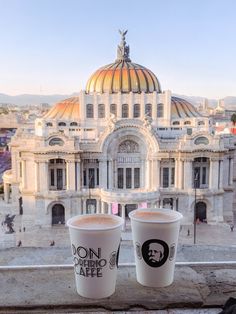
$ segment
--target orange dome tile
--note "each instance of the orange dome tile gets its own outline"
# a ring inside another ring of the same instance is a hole
[[[80,110],[79,97],[73,97],[66,99],[58,103],[48,112],[46,114],[44,117],[44,118],[49,119],[71,120],[75,120],[75,121],[80,119]]]

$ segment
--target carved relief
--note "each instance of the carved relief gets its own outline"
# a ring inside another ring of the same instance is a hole
[[[139,151],[139,145],[133,141],[129,140],[127,140],[123,142],[119,145],[119,149],[118,152],[121,153],[138,153]]]

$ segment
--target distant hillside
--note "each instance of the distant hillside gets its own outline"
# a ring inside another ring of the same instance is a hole
[[[55,104],[56,103],[61,100],[78,95],[80,93],[75,93],[68,95],[63,95],[58,94],[52,95],[42,95],[24,94],[20,95],[12,96],[6,94],[0,93],[0,104],[3,103],[8,103],[18,105],[36,105],[36,106],[42,103],[47,103],[51,105]],[[196,105],[203,102],[205,98],[206,97],[196,96],[189,96],[185,95],[173,94],[175,96],[183,98],[189,101],[194,105]],[[235,109],[236,107],[236,96],[229,96],[224,98],[225,106],[228,109]],[[208,99],[209,105],[212,106],[216,106],[218,100],[216,99]]]
[[[0,93],[0,103],[8,103],[18,105],[38,105],[41,103],[47,103],[51,105],[55,104],[59,101],[73,96],[78,95],[78,93],[70,94],[72,95],[62,95],[58,94],[52,95],[42,95],[24,94],[20,95],[12,96],[5,94]]]

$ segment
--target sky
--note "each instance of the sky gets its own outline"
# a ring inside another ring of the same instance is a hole
[[[126,40],[130,47],[130,54],[131,60],[152,70],[160,81],[163,90],[169,89],[174,93],[192,96],[201,96],[211,98],[222,98],[228,96],[236,96],[236,0],[230,0],[89,0],[0,0],[0,92],[11,95],[26,94],[69,94],[76,93],[85,88],[87,81],[94,71],[100,67],[115,61],[117,46],[120,41],[119,29],[124,30],[128,29]]]

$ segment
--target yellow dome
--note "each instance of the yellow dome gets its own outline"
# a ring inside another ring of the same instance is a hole
[[[172,96],[171,99],[171,113],[172,119],[187,118],[197,117],[201,117],[201,115],[192,104],[185,100],[181,98]]]
[[[160,84],[157,79],[155,75],[148,69],[142,66],[128,61],[123,60],[119,60],[114,63],[105,66],[97,70],[90,78],[87,83],[86,88],[86,92],[89,93],[95,92],[102,93],[108,92],[109,93],[115,93],[119,92],[123,93],[127,93],[131,92],[136,93],[142,93],[140,92],[150,93],[155,91],[159,93],[161,92]]]
[[[138,64],[132,63],[129,57],[129,46],[126,45],[125,38],[127,31],[123,32],[120,31],[122,38],[120,45],[118,45],[117,56],[117,60],[113,63],[104,66],[97,70],[89,79],[86,86],[86,92],[89,93],[97,92],[100,93],[119,93],[117,92],[126,93],[132,92],[135,93],[139,93],[143,92],[147,93],[151,93],[155,91],[159,93],[161,92],[160,84],[153,72],[146,68]]]
[[[49,119],[71,120],[75,121],[80,119],[80,110],[79,97],[73,97],[66,99],[58,103],[54,106],[45,114],[44,118]]]

